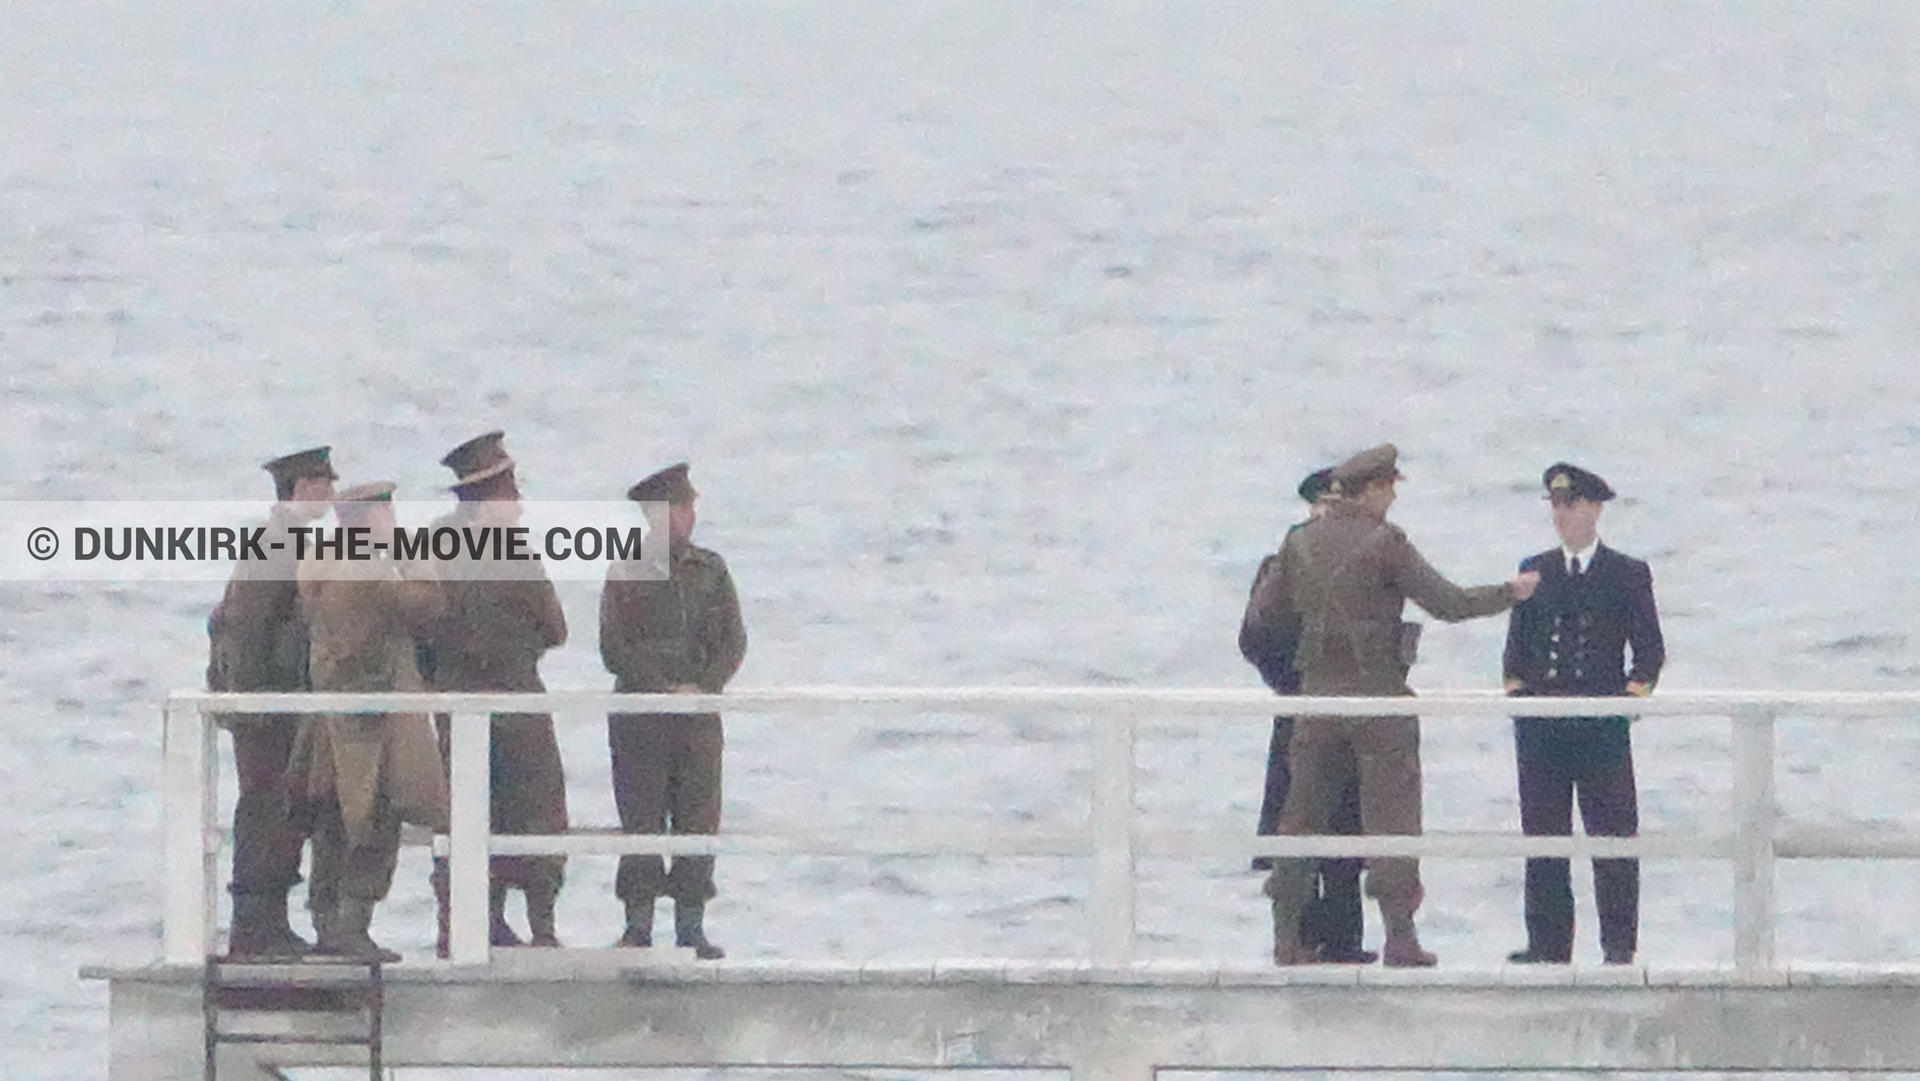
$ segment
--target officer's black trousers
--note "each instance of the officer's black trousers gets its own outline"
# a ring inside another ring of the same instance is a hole
[[[1637,792],[1632,760],[1629,722],[1626,717],[1582,717],[1578,718],[1515,718],[1515,736],[1522,829],[1528,836],[1569,836],[1576,797],[1586,833],[1591,836],[1635,836],[1638,829]],[[1575,915],[1567,858],[1536,858],[1525,861],[1525,919],[1531,951],[1564,961],[1571,957]],[[1636,859],[1594,859],[1593,874],[1603,953],[1631,955],[1637,948],[1639,865]]]

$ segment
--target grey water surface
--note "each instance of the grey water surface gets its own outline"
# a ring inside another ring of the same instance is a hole
[[[530,498],[599,499],[684,456],[702,493],[700,534],[735,570],[752,644],[737,686],[833,683],[1256,686],[1233,641],[1251,570],[1295,516],[1298,476],[1376,441],[1397,441],[1409,479],[1393,515],[1438,566],[1464,583],[1494,581],[1553,540],[1536,483],[1562,457],[1601,471],[1623,494],[1601,523],[1608,542],[1652,561],[1671,652],[1665,688],[1912,689],[1920,680],[1914,541],[1920,333],[1920,11],[1900,4],[1506,5],[318,0],[12,0],[0,16],[0,499],[267,499],[265,458],[326,441],[347,481],[389,477],[417,496],[445,485],[439,455],[475,433],[503,426]],[[79,966],[146,961],[158,947],[159,703],[200,679],[212,587],[0,584],[0,796],[0,1076],[56,1080],[105,1076],[106,994]],[[1075,718],[1071,716],[731,718],[727,823],[744,830],[940,814],[1066,824],[1085,812],[1086,726]],[[1070,957],[1086,947],[1086,865],[1070,861],[749,859],[723,860],[713,931],[740,958]],[[1912,720],[1784,719],[1781,806],[1814,822],[1920,824],[1920,737]],[[1910,864],[1785,867],[1781,950],[1796,960],[1913,959],[1920,876]],[[1257,718],[1153,725],[1141,743],[1141,803],[1157,821],[1251,828],[1267,731]],[[1259,881],[1241,863],[1147,863],[1139,916],[1147,956],[1258,964],[1265,948]],[[1427,821],[1436,829],[1516,829],[1510,741],[1501,719],[1427,722]],[[1647,829],[1708,829],[1725,815],[1725,722],[1675,719],[1636,730]],[[1446,964],[1492,965],[1520,942],[1518,862],[1431,862],[1424,930]],[[1643,957],[1710,964],[1730,954],[1729,875],[1713,865],[1648,865]],[[1429,630],[1417,688],[1495,687],[1501,620]],[[618,934],[610,860],[576,859],[562,901],[562,939],[599,945]],[[599,718],[561,716],[577,821],[613,821]],[[573,639],[543,665],[549,687],[601,689],[592,585],[565,586]],[[410,849],[375,930],[408,952],[431,943],[423,853]]]

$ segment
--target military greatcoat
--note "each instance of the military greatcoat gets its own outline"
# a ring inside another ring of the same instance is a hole
[[[567,625],[555,589],[539,563],[494,561],[476,569],[471,563],[445,576],[446,610],[429,635],[430,683],[437,691],[484,692],[544,692],[537,665],[543,653],[566,643]],[[501,834],[565,834],[569,821],[564,771],[551,713],[498,713],[491,716],[491,830]],[[497,856],[490,859],[490,878],[519,888],[558,889],[564,876],[565,856]],[[455,512],[436,521],[433,528],[483,526],[476,516],[484,501],[462,503]],[[437,716],[443,761],[449,752],[449,717]]]
[[[239,561],[208,623],[209,640],[208,690],[237,692],[296,692],[308,690],[308,631],[295,580],[295,549],[286,530],[294,523],[278,505],[268,519],[260,546],[266,560]],[[239,791],[234,811],[232,889],[235,894],[270,894],[285,891],[300,880],[300,851],[305,837],[289,817],[284,779],[299,720],[293,715],[219,714],[215,720],[231,733]]]
[[[288,776],[297,796],[317,812],[314,895],[381,899],[390,885],[398,850],[400,824],[408,821],[444,834],[448,817],[447,782],[425,714],[342,713],[309,715],[301,724]],[[311,680],[314,691],[424,691],[415,663],[416,636],[445,609],[438,582],[404,578],[390,561],[374,561],[359,567],[354,579],[328,580],[303,567],[299,586],[311,633]],[[339,836],[325,837],[329,821]]]

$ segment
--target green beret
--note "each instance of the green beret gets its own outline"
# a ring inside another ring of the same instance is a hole
[[[333,506],[336,517],[343,525],[351,525],[366,520],[366,514],[376,504],[390,502],[397,485],[391,481],[376,481],[356,485],[335,494]]]
[[[1301,481],[1296,491],[1302,500],[1310,504],[1316,502],[1331,491],[1332,484],[1332,468],[1323,468],[1310,474]]]
[[[397,487],[396,483],[391,481],[374,481],[353,486],[335,494],[334,504],[364,502],[390,501]]]

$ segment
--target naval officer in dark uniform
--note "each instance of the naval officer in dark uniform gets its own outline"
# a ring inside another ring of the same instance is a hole
[[[1609,696],[1650,694],[1664,664],[1665,652],[1648,564],[1600,544],[1596,526],[1603,507],[1616,494],[1602,477],[1576,466],[1557,462],[1542,475],[1561,545],[1526,559],[1520,568],[1541,574],[1538,592],[1511,612],[1504,656],[1507,693],[1516,696]],[[1566,718],[1516,717],[1515,735],[1522,828],[1528,836],[1569,836],[1576,796],[1587,835],[1634,836],[1639,825],[1628,716]],[[1508,958],[1515,963],[1568,963],[1571,958],[1575,919],[1567,858],[1534,858],[1526,860],[1524,905],[1528,945]],[[1639,870],[1637,859],[1594,859],[1592,864],[1604,962],[1629,965],[1637,949]]]
[[[1300,919],[1301,945],[1324,962],[1370,964],[1378,954],[1363,948],[1364,919],[1359,885],[1364,861],[1358,858],[1332,857],[1319,860],[1315,881]],[[1252,597],[1259,595],[1262,579],[1276,567],[1279,555],[1266,556],[1257,571],[1239,638],[1240,653],[1259,670],[1264,682],[1279,695],[1299,694],[1300,674],[1293,668],[1298,636],[1279,632],[1277,627],[1260,628],[1253,618]],[[1259,836],[1275,836],[1291,783],[1291,764],[1288,748],[1296,720],[1280,714],[1273,719],[1262,803],[1256,831]],[[1332,833],[1357,836],[1361,831],[1358,774],[1345,769],[1339,799],[1331,821]],[[1309,522],[1326,513],[1332,485],[1331,467],[1314,472],[1300,482],[1296,493],[1309,505]],[[1273,859],[1261,855],[1251,861],[1254,870],[1271,871]],[[1289,527],[1289,535],[1306,524],[1302,522]]]

